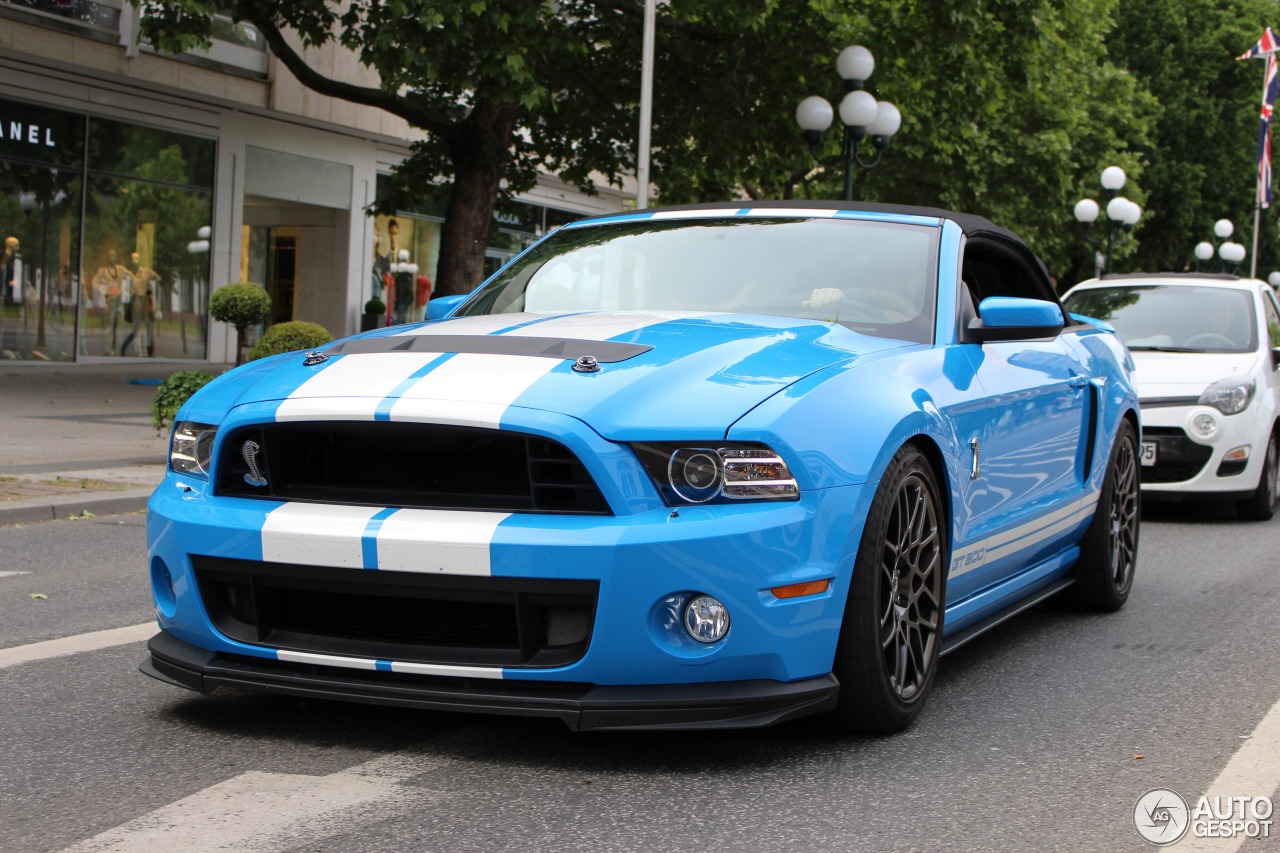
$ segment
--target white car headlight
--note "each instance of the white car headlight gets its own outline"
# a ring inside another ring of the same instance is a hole
[[[1253,398],[1256,388],[1255,379],[1247,376],[1235,376],[1212,383],[1200,396],[1198,404],[1213,406],[1227,416],[1239,413],[1245,410]]]
[[[794,500],[799,498],[798,485],[785,462],[769,447],[758,444],[733,444],[722,446],[683,445],[676,443],[645,443],[632,446],[669,505],[701,504],[711,502]]]
[[[170,466],[176,472],[207,478],[209,476],[211,455],[217,427],[209,425],[185,421],[176,424],[172,436],[170,452]]]

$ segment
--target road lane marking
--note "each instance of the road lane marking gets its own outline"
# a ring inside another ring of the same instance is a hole
[[[0,578],[16,576],[30,574],[30,572],[20,571],[0,571]]]
[[[1204,793],[1212,801],[1215,796],[1225,798],[1233,796],[1274,796],[1280,788],[1280,699],[1271,708],[1252,733]],[[1176,845],[1176,851],[1195,851],[1199,853],[1233,853],[1241,848],[1248,838],[1243,833],[1236,837],[1199,838],[1189,835]],[[1194,811],[1196,799],[1188,802]]]
[[[0,669],[40,660],[107,648],[148,639],[158,631],[155,621],[142,624],[93,632],[8,648],[0,649]]]
[[[339,814],[383,800],[400,809],[412,807],[401,782],[439,767],[443,760],[413,753],[398,752],[325,776],[250,771],[207,788],[185,798],[66,848],[62,853],[150,853],[179,850],[185,853],[208,853],[231,850],[270,850],[317,837],[320,824],[330,824]]]

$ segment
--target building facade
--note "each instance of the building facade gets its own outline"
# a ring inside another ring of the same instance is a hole
[[[0,287],[0,359],[70,362],[158,358],[220,363],[234,362],[234,331],[208,317],[209,293],[228,282],[253,281],[272,294],[272,323],[307,319],[340,336],[360,330],[365,304],[374,296],[386,304],[386,322],[409,322],[423,318],[438,258],[441,215],[440,193],[426,186],[421,205],[392,214],[368,215],[380,182],[406,155],[419,132],[381,110],[328,98],[304,88],[267,50],[259,33],[224,20],[211,50],[181,57],[162,56],[136,43],[137,10],[122,0],[0,0]],[[586,197],[548,174],[516,208],[496,218],[485,262],[490,272],[549,228],[579,217],[622,210],[628,199],[612,188]],[[377,80],[346,51],[330,46],[305,52],[311,67],[338,79],[369,86]]]

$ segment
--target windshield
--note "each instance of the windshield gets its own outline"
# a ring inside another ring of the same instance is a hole
[[[462,306],[455,316],[520,312],[619,311],[721,312],[783,316],[839,323],[862,333],[921,342],[932,342],[936,283],[937,227],[842,219],[737,218],[644,220],[585,227],[563,227],[513,261]]]
[[[1130,349],[1193,352],[1236,353],[1251,352],[1257,350],[1257,331],[1252,295],[1245,290],[1179,285],[1146,285],[1086,289],[1072,294],[1064,301],[1068,311],[1102,320],[1111,324]]]

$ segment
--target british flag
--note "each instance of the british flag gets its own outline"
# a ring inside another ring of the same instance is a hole
[[[1242,60],[1269,55],[1280,49],[1280,42],[1273,33],[1270,27],[1267,27],[1258,42],[1246,52],[1237,57],[1238,60]]]
[[[1267,61],[1260,117],[1258,154],[1257,205],[1262,208],[1269,207],[1272,199],[1271,132],[1271,122],[1275,103],[1280,90],[1280,77],[1276,52],[1272,52],[1267,55]]]

